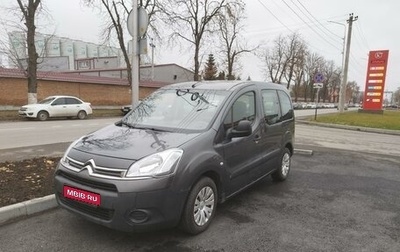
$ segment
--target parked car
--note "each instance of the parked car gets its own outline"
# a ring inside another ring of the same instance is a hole
[[[88,115],[92,114],[92,109],[90,103],[85,102],[78,98],[73,96],[50,96],[38,102],[39,103],[33,104],[25,105],[20,108],[18,112],[20,117],[31,118],[35,118],[44,121],[51,117],[76,117],[80,119],[85,119]]]
[[[141,231],[179,226],[188,233],[197,234],[207,229],[215,215],[217,203],[222,203],[270,174],[273,180],[282,181],[288,177],[291,167],[291,157],[293,153],[294,129],[294,112],[288,91],[279,85],[269,83],[245,81],[214,81],[212,82],[194,82],[175,84],[163,87],[144,100],[127,115],[116,123],[82,137],[70,145],[57,167],[55,174],[55,193],[58,205],[88,220],[114,229],[126,231]]]
[[[132,107],[132,105],[126,105],[121,107],[121,112],[125,115],[131,111]]]

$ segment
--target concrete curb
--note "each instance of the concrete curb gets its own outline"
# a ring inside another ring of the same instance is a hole
[[[382,134],[395,135],[400,135],[400,130],[377,129],[373,128],[372,128],[357,126],[344,125],[334,124],[324,123],[309,121],[302,119],[296,119],[296,123],[311,125],[316,126],[324,127],[341,129],[366,132]]]
[[[312,156],[313,154],[313,150],[301,149],[294,149],[294,153],[292,154],[296,154],[307,155]]]
[[[15,204],[7,206],[0,208],[0,224],[2,224],[13,219],[20,217],[28,216],[37,213],[56,207],[57,205],[54,194],[50,195],[44,197],[38,198]]]

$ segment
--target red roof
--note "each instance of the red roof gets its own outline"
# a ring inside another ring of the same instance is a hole
[[[115,85],[119,85],[130,86],[127,79],[114,78],[108,77],[92,76],[71,74],[55,72],[48,72],[38,71],[37,76],[38,80],[46,80],[68,82],[75,82],[96,84]],[[1,68],[0,66],[0,77],[13,78],[26,78],[24,71],[19,69]],[[158,88],[170,84],[166,82],[152,81],[140,81],[138,86],[145,87],[149,87]]]

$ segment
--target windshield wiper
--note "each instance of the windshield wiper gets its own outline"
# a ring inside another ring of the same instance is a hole
[[[141,129],[151,131],[167,132],[169,131],[163,129],[151,127],[141,126],[134,126],[134,128],[139,129]]]
[[[123,120],[120,121],[114,124],[117,126],[126,126],[130,128],[135,128],[135,126],[125,121],[121,121]]]
[[[140,126],[126,122],[127,121],[122,121],[122,120],[114,124],[117,126],[126,126],[130,128],[137,129],[153,131],[165,132],[169,132],[168,131],[163,129],[151,127],[145,126]]]

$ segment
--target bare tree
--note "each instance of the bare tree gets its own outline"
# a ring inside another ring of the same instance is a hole
[[[305,50],[306,52],[307,47],[305,43],[298,33],[293,33],[286,38],[286,47],[285,54],[287,65],[286,69],[284,69],[285,71],[285,76],[284,74],[287,84],[287,88],[289,89],[292,81],[294,81],[295,73],[295,69],[302,68],[304,64]]]
[[[323,57],[315,53],[308,53],[306,59],[305,65],[304,86],[304,101],[308,101],[307,100],[309,96],[313,102],[315,94],[313,88],[313,83],[314,83],[313,79],[314,77],[322,67],[324,63],[324,61]]]
[[[27,28],[27,34],[26,38],[28,55],[27,75],[28,85],[28,104],[37,103],[37,66],[38,54],[36,50],[35,41],[35,36],[36,28],[35,21],[36,13],[38,9],[41,2],[40,0],[30,0],[26,3],[23,3],[22,0],[17,0],[20,10],[22,13],[26,28]]]
[[[246,53],[250,53],[258,48],[248,49],[246,45],[244,44],[243,39],[240,34],[244,27],[243,22],[245,18],[244,14],[245,4],[240,0],[228,4],[222,9],[218,19],[218,23],[220,30],[220,34],[224,49],[222,50],[225,58],[225,62],[227,66],[227,80],[235,80],[234,70],[234,66],[238,59],[241,54]]]
[[[335,78],[335,72],[336,68],[334,63],[333,61],[324,62],[324,63],[322,67],[321,72],[322,73],[324,77],[323,86],[319,99],[322,99],[324,103],[327,99],[329,99],[330,94],[329,90],[329,86],[331,86],[332,80],[333,79]]]
[[[345,101],[349,103],[358,103],[360,98],[360,88],[357,83],[358,82],[352,81],[351,81],[347,83],[346,88],[346,99]]]
[[[394,99],[393,99],[395,103],[395,105],[400,106],[400,87],[398,87],[396,91],[395,91],[393,95]]]
[[[126,2],[125,0],[83,0],[89,6],[95,6],[100,7],[98,5],[101,1],[101,7],[105,9],[106,24],[103,30],[102,35],[104,41],[110,41],[113,36],[115,35],[122,52],[124,60],[126,64],[127,68],[127,74],[129,83],[131,83],[132,79],[131,63],[126,44],[127,44],[126,36],[126,21],[131,9],[131,1]],[[144,7],[148,11],[150,23],[156,11],[156,0],[140,0],[138,5]],[[153,27],[156,32],[157,30]]]
[[[179,38],[189,43],[194,47],[194,53],[193,57],[194,63],[194,80],[199,80],[200,64],[199,57],[200,59],[200,49],[202,45],[203,39],[208,33],[212,33],[213,31],[212,23],[225,5],[227,0],[222,0],[218,1],[212,0],[162,0],[159,5],[162,9],[164,20],[172,30],[171,39]]]
[[[274,46],[271,50],[270,48],[266,49],[265,54],[263,55],[266,65],[266,75],[270,78],[271,82],[280,84],[284,75],[288,62],[287,61],[285,49],[285,39],[281,34],[279,37],[274,40]]]
[[[304,97],[302,86],[305,72],[304,67],[305,69],[306,55],[308,54],[308,50],[304,48],[304,50],[300,51],[297,56],[297,60],[296,64],[293,65],[293,69],[292,73],[294,82],[294,86],[292,90],[294,97],[294,101],[297,102],[300,95],[303,94]]]

